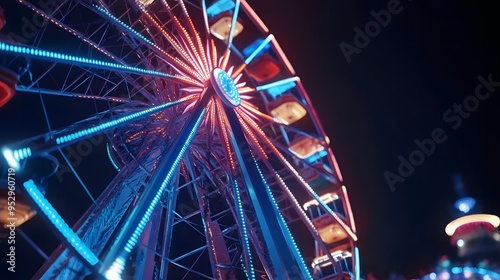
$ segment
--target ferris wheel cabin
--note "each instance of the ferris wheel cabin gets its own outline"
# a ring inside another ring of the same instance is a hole
[[[316,257],[311,264],[313,268],[316,279],[350,279],[354,277],[353,273],[355,265],[355,260],[353,260],[353,249],[348,235],[343,229],[341,225],[333,218],[331,214],[324,211],[317,200],[311,200],[304,204],[303,207],[314,226],[317,230],[322,240],[327,246],[329,253],[336,263],[332,263],[331,258],[322,250],[316,246]],[[320,198],[340,219],[344,223],[348,223],[346,216],[345,208],[338,194],[331,192],[321,196]]]

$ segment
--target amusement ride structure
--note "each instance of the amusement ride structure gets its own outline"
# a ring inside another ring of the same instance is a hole
[[[26,25],[8,27],[9,17],[0,16],[0,106],[5,110],[20,96],[35,96],[40,107],[22,117],[44,121],[44,132],[34,129],[22,140],[1,143],[4,162],[17,178],[15,214],[18,219],[19,240],[24,239],[33,249],[33,263],[38,258],[43,265],[32,274],[35,279],[359,279],[359,256],[355,224],[346,188],[326,134],[300,79],[273,35],[246,0],[56,0],[50,1],[8,0],[25,14],[31,27],[28,37]],[[89,152],[87,140],[97,136],[105,137],[107,156],[83,171],[65,151]],[[57,210],[57,203],[68,198],[58,195],[62,190],[85,194],[72,204],[85,204],[86,209],[75,222],[67,222],[65,210]],[[53,251],[45,253],[40,247],[40,232],[61,244]],[[107,184],[94,186],[92,177],[104,176],[104,166],[113,164],[115,170]],[[2,224],[7,225],[7,181],[2,181],[1,204]],[[71,173],[76,184],[55,178],[64,171]],[[24,228],[35,219],[43,221],[43,228]],[[10,13],[5,4],[5,16]]]

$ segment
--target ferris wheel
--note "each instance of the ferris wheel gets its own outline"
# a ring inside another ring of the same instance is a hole
[[[18,139],[2,138],[2,153],[10,174],[18,176],[16,195],[17,230],[32,248],[33,259],[40,259],[41,267],[32,273],[34,279],[359,279],[360,272],[356,230],[347,191],[327,137],[300,79],[272,33],[246,0],[65,0],[43,1],[13,0],[32,19],[30,36],[20,35],[26,26],[18,26],[18,32],[4,29],[0,38],[0,109],[21,112],[23,106],[36,109],[23,115],[29,135],[24,131]],[[61,245],[51,252],[44,251],[40,233]],[[70,205],[86,205],[76,220],[68,216]],[[17,98],[31,98],[33,103],[16,103]],[[91,164],[81,163],[84,156],[93,157]],[[91,146],[100,138],[105,145]],[[41,221],[38,227],[29,227],[36,221]],[[1,195],[6,196],[4,179]],[[0,15],[0,29],[5,20]]]

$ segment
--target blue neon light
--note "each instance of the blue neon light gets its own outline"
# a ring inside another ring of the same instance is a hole
[[[121,273],[125,267],[125,259],[122,257],[118,257],[114,262],[110,268],[106,271],[105,275],[106,279],[111,280],[122,280]]]
[[[3,148],[2,150],[2,154],[8,165],[9,166],[17,170],[19,167],[19,161],[15,158],[11,149],[7,148]]]
[[[132,235],[125,245],[124,250],[128,253],[130,253],[135,245],[138,241],[138,239],[157,204],[159,203],[161,196],[166,188],[172,177],[184,154],[189,146],[189,144],[195,135],[200,124],[203,119],[206,109],[203,109],[202,113],[201,113],[192,129],[187,138],[185,143],[179,152],[174,162],[149,206],[146,211]]]
[[[267,193],[271,200],[278,217],[281,225],[286,231],[288,239],[292,244],[292,248],[291,248],[301,267],[302,272],[306,274],[305,276],[308,276],[308,279],[312,279],[311,275],[294,239],[280,211],[277,203],[274,197],[258,164],[254,158],[254,162],[256,166],[262,181],[266,188]]]
[[[39,190],[32,180],[28,180],[23,185],[27,192],[44,214],[55,227],[65,238],[74,249],[87,261],[93,266],[97,264],[99,260],[95,255],[85,244],[73,230],[66,224],[64,220],[53,207],[50,203]]]
[[[103,8],[99,6],[94,4],[93,6],[100,12],[104,14],[104,15],[112,20],[122,27],[126,29],[134,35],[142,40],[146,43],[150,45],[159,50],[161,49],[151,41],[141,34],[125,23],[114,16]]]
[[[14,158],[18,161],[22,160],[32,155],[31,152],[31,148],[27,147],[25,148],[18,149],[13,151]]]
[[[235,3],[231,0],[219,0],[217,1],[209,7],[207,8],[206,12],[209,17],[213,17],[221,13],[232,9],[235,7]]]
[[[248,65],[257,55],[261,53],[264,48],[268,47],[269,42],[274,38],[273,35],[268,35],[265,39],[260,42],[260,45],[254,49],[254,50],[247,58],[244,62],[244,63]]]
[[[263,43],[264,39],[259,38],[251,44],[247,46],[247,47],[243,49],[243,53],[245,57],[249,57],[259,46]],[[270,49],[271,45],[269,44],[265,44],[256,55],[258,55]]]
[[[450,271],[454,274],[458,274],[462,272],[462,268],[460,267],[452,267]]]
[[[288,78],[281,80],[277,81],[267,84],[261,85],[256,87],[256,90],[260,91],[263,90],[267,90],[276,87],[282,86],[293,82],[295,84],[294,82],[298,80],[298,77],[290,77],[292,78]]]
[[[267,91],[273,98],[275,98],[287,91],[295,87],[297,83],[293,82],[289,82],[287,83],[286,83],[269,88]]]
[[[13,151],[7,147],[6,147],[2,149],[2,154],[10,167],[17,169],[20,167],[19,162],[24,159],[29,157],[32,156],[32,152],[30,147],[28,147],[17,149]]]
[[[232,17],[231,28],[230,26],[230,31],[229,35],[230,35],[228,42],[228,46],[233,43],[232,42],[234,35],[234,31],[236,24],[237,19],[239,11],[240,4],[240,0],[236,0],[236,3]]]
[[[249,242],[248,233],[244,212],[241,200],[239,188],[238,184],[236,180],[234,180],[233,183],[233,187],[235,194],[236,207],[238,212],[241,226],[243,233],[244,247],[249,258],[248,263],[251,266],[244,270],[246,274],[248,279],[255,279],[255,273],[253,265]],[[247,272],[248,268],[250,271],[250,273]]]
[[[313,163],[317,161],[326,156],[327,156],[328,152],[326,150],[322,150],[306,158],[305,160],[310,163]]]
[[[56,144],[61,144],[75,140],[81,138],[87,137],[92,135],[118,126],[127,122],[133,121],[138,119],[152,114],[171,106],[184,102],[184,100],[176,100],[176,101],[163,104],[143,110],[143,111],[136,112],[126,116],[121,117],[115,120],[105,122],[94,127],[89,128],[63,136],[56,138]]]
[[[359,251],[358,247],[355,247],[354,250],[355,258],[357,267],[353,268],[355,269],[355,280],[360,280],[360,258]]]
[[[465,197],[458,199],[454,204],[455,208],[460,211],[466,214],[475,206],[476,202],[476,201],[474,198],[470,197]]]
[[[111,150],[109,143],[107,143],[107,146],[106,144],[108,159],[109,157],[110,161],[115,169],[116,169],[119,173],[120,169],[116,163],[111,155],[111,151],[110,148]]]
[[[145,42],[151,45],[155,45],[151,41],[133,29],[128,25],[123,22],[107,11],[103,8],[99,6],[94,4],[93,6],[100,12],[104,14],[107,17],[111,19],[115,22],[129,31],[141,39]]]
[[[130,73],[141,74],[145,74],[155,76],[163,77],[174,78],[174,76],[161,72],[113,63],[109,62],[70,55],[37,49],[31,47],[17,46],[3,42],[0,42],[0,51],[8,52],[18,54],[25,54],[29,56],[41,58],[45,58],[50,60],[55,61],[66,63],[78,63],[78,64],[95,68],[98,67],[115,70],[118,70]]]
[[[229,99],[236,105],[239,105],[241,102],[240,94],[239,93],[235,83],[233,79],[224,71],[219,71],[218,73],[218,77],[217,77],[223,90],[226,94]]]

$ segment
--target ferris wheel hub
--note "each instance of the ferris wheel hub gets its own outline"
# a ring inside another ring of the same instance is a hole
[[[212,72],[211,80],[214,88],[217,93],[221,99],[226,105],[234,108],[241,104],[241,100],[240,95],[238,91],[237,87],[234,81],[228,73],[223,70],[219,68],[215,68]]]

